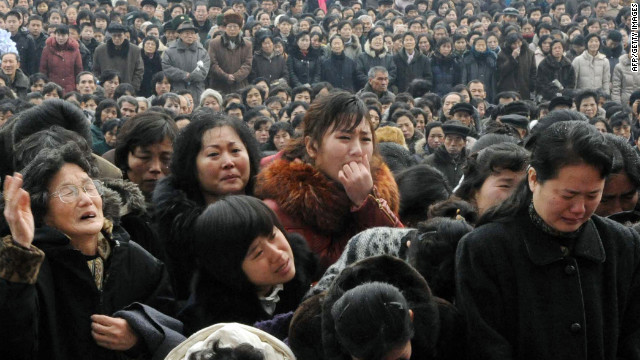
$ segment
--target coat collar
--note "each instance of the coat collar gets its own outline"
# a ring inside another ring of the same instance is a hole
[[[527,252],[531,261],[537,265],[546,265],[563,259],[569,254],[569,250],[565,247],[561,246],[549,235],[543,233],[534,226],[528,218],[528,215],[523,215],[526,216],[529,229],[525,232],[532,235],[524,237],[524,241]],[[602,242],[596,227],[591,218],[584,226],[582,233],[576,238],[572,256],[583,258],[598,263],[604,263],[606,256]]]

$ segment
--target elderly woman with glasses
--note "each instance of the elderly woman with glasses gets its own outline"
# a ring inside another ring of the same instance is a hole
[[[117,359],[125,350],[128,357],[150,356],[158,346],[157,342],[146,341],[146,329],[156,328],[155,316],[163,316],[154,309],[170,313],[173,306],[172,295],[164,265],[131,240],[123,229],[105,217],[112,211],[106,197],[103,205],[103,186],[101,182],[91,178],[92,168],[85,155],[76,144],[71,143],[58,149],[42,151],[20,172],[4,179],[2,208],[5,216],[0,221],[0,273],[0,343],[7,358],[37,358],[64,359],[85,358]],[[143,308],[145,315],[131,316],[131,306]],[[160,340],[165,340],[170,332],[168,323],[163,323],[164,327]]]

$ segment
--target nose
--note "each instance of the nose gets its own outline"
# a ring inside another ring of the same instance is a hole
[[[162,163],[159,158],[153,157],[155,158],[152,158],[149,169],[149,172],[154,173],[160,173],[162,169]]]
[[[584,214],[585,210],[585,203],[584,199],[580,198],[577,198],[572,204],[570,208],[570,212],[573,214],[578,215]]]
[[[222,168],[225,169],[229,169],[234,167],[234,163],[230,155],[226,153],[223,153],[221,156],[221,160]]]
[[[268,259],[271,263],[277,263],[282,260],[282,258],[284,254],[284,252],[280,250],[276,244],[272,242],[267,242],[264,247],[263,250],[265,253]]]

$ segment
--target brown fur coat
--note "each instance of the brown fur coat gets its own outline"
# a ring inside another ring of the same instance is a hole
[[[372,167],[374,191],[360,208],[355,209],[341,184],[330,179],[312,165],[296,160],[278,159],[262,171],[258,176],[254,193],[261,198],[276,212],[287,231],[300,233],[304,236],[310,247],[321,259],[322,272],[339,257],[349,239],[360,231],[377,226],[402,226],[396,215],[399,207],[399,192],[393,176],[387,166],[380,161],[373,161]]]

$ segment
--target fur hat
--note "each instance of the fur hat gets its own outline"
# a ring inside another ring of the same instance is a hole
[[[530,116],[530,112],[529,108],[525,102],[521,101],[515,101],[504,105],[503,112],[504,115],[516,114],[524,116],[528,118]]]
[[[378,128],[375,132],[376,138],[378,143],[389,142],[395,143],[400,145],[404,148],[407,149],[406,141],[402,132],[399,128],[391,126],[383,126]]]
[[[17,143],[21,140],[34,133],[52,126],[57,125],[80,134],[84,138],[91,147],[92,143],[92,138],[90,125],[83,113],[79,108],[71,104],[60,99],[45,100],[41,105],[26,110],[19,114],[13,129],[12,136],[13,145]]]
[[[233,23],[238,25],[239,27],[243,27],[244,20],[242,16],[234,12],[228,12],[224,14],[224,18],[223,25],[226,26]]]
[[[573,106],[573,99],[567,96],[557,96],[559,97],[554,97],[550,102],[548,107],[549,111],[552,111],[558,106],[564,105],[570,108]]]
[[[393,142],[383,142],[378,145],[378,149],[389,169],[395,174],[412,166],[415,165],[415,161],[412,156],[410,152],[404,147],[400,145]]]

